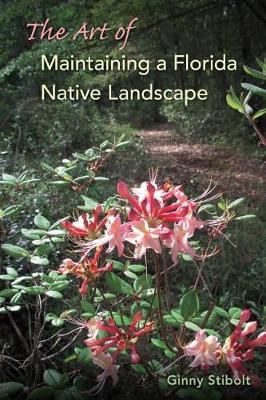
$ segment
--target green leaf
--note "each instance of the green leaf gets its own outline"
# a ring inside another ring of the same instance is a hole
[[[22,299],[22,293],[20,292],[18,293],[17,293],[11,298],[10,303],[15,305],[20,303]]]
[[[266,114],[266,108],[262,109],[258,111],[252,116],[253,120],[254,120],[260,117],[265,114]]]
[[[247,83],[242,83],[241,86],[245,89],[260,96],[261,96],[265,97],[266,95],[266,90],[259,87],[255,85]]]
[[[94,315],[96,311],[94,305],[85,300],[81,300],[80,304],[81,304],[82,309],[86,312],[92,314],[90,315]]]
[[[68,309],[64,311],[60,314],[60,319],[66,319],[68,317],[77,313],[77,310],[75,309]]]
[[[10,256],[17,258],[24,258],[29,256],[29,255],[28,251],[19,246],[14,245],[5,243],[1,246],[2,250]]]
[[[88,364],[91,363],[91,357],[92,359],[91,353],[89,348],[83,348],[78,354],[78,361],[84,364]]]
[[[120,326],[126,325],[124,326],[129,326],[131,323],[132,322],[131,319],[126,316],[123,315],[123,319],[120,314],[116,313],[112,313],[116,324]]]
[[[67,363],[74,361],[78,360],[77,359],[77,356],[74,354],[72,354],[70,355],[65,358],[64,357],[64,362]]]
[[[7,267],[6,270],[8,274],[14,276],[12,277],[16,278],[18,277],[18,273],[15,269],[11,267]]]
[[[17,212],[20,206],[16,205],[12,205],[14,206],[7,207],[5,210],[0,210],[0,218],[10,216],[14,214],[16,212]]]
[[[46,235],[46,231],[34,229],[23,229],[25,228],[21,229],[21,234],[22,232],[23,236],[27,237],[28,239],[35,240],[40,238],[40,236]]]
[[[111,262],[113,266],[113,268],[114,270],[123,271],[125,268],[123,263],[115,260],[108,259],[107,262]]]
[[[26,287],[23,289],[25,293],[27,293],[33,295],[38,295],[44,293],[45,289],[44,287],[40,286],[32,286],[30,287]]]
[[[124,270],[124,275],[131,279],[137,280],[136,279],[138,278],[136,274],[135,273],[128,270],[126,270],[125,272]]]
[[[6,307],[9,311],[14,312],[18,311],[22,308],[21,307],[20,305],[15,305],[13,306],[8,306]]]
[[[155,292],[155,288],[148,288],[150,289],[145,289],[141,292],[140,296],[142,297],[140,298],[147,298],[153,296]]]
[[[50,236],[64,236],[66,235],[66,231],[62,229],[53,229],[55,230],[51,230],[46,233]]]
[[[105,177],[96,177],[95,176],[94,181],[109,181],[109,178]]]
[[[46,369],[43,375],[43,379],[47,385],[56,389],[62,388],[64,386],[62,385],[64,382],[64,376],[60,373],[57,371],[53,369]]]
[[[59,292],[64,290],[65,289],[69,286],[69,281],[57,281],[55,282],[54,282],[49,286],[49,290],[55,291],[59,291]]]
[[[219,202],[218,203],[218,207],[223,211],[227,210],[226,209],[226,205],[224,201],[223,200]]]
[[[1,180],[0,183],[0,185],[6,185],[13,186],[14,188],[15,184],[13,182]]]
[[[148,363],[154,372],[155,371],[159,371],[163,368],[162,364],[157,360],[153,359],[152,360],[148,362]]]
[[[142,365],[138,364],[139,365],[131,365],[131,368],[137,373],[141,375],[147,375],[147,373],[145,369]]]
[[[64,320],[60,318],[56,317],[57,318],[52,319],[52,325],[58,327],[63,325],[64,324]]]
[[[166,350],[167,348],[166,344],[161,340],[160,339],[152,338],[151,341],[156,347]]]
[[[168,349],[167,348],[164,352],[167,357],[170,358],[174,358],[176,355],[177,354],[173,352]]]
[[[128,141],[124,141],[117,144],[116,145],[115,147],[118,148],[124,146],[125,146],[131,143],[129,140]]]
[[[178,321],[182,323],[183,321],[184,323],[184,320],[179,309],[172,309],[171,311],[171,315]]]
[[[9,382],[3,383],[0,384],[0,398],[2,398],[2,396],[11,395],[17,395],[23,391],[24,389],[24,385],[18,382],[10,381]]]
[[[228,105],[233,109],[237,110],[241,112],[244,112],[244,107],[243,105],[236,95],[232,86],[230,89],[230,94],[227,94],[226,99]]]
[[[133,286],[134,286],[134,290],[138,293],[139,293],[143,290],[145,290],[151,288],[152,288],[152,283],[153,279],[151,275],[148,274],[140,276],[134,283]]]
[[[38,255],[41,256],[47,255],[53,251],[54,249],[54,245],[51,243],[45,243],[43,244],[38,246],[37,249]]]
[[[42,168],[48,171],[49,172],[55,173],[55,169],[50,166],[47,164],[43,162],[41,162],[41,164]]]
[[[106,282],[108,287],[112,290],[116,292],[118,292],[122,294],[129,295],[133,293],[133,290],[131,286],[125,281],[121,278],[116,275],[116,274],[112,272],[108,272],[106,275]]]
[[[53,400],[54,398],[54,390],[52,387],[48,386],[42,386],[32,391],[28,398],[28,400]]]
[[[241,216],[235,218],[235,220],[240,221],[244,221],[254,219],[256,218],[256,215],[252,214],[250,214]]]
[[[245,72],[253,77],[263,80],[266,80],[266,73],[261,72],[249,67],[245,65],[244,64],[244,68],[243,66]]]
[[[129,265],[128,268],[131,271],[135,273],[142,272],[144,272],[146,269],[146,267],[142,265],[136,264],[131,264],[133,265]]]
[[[229,209],[237,207],[242,204],[245,200],[245,198],[239,198],[230,203],[227,207],[227,209]]]
[[[240,314],[242,310],[239,308],[237,307],[233,307],[229,309],[229,314],[230,318],[234,318],[236,319],[240,317]]]
[[[175,319],[172,315],[167,315],[163,316],[163,318],[164,321],[167,325],[176,327],[180,326],[180,322]]]
[[[21,185],[24,185],[37,182],[41,180],[39,179],[38,179],[32,178],[34,179],[30,179],[23,181],[20,182]]]
[[[17,178],[12,175],[4,173],[2,175],[2,179],[5,181],[15,184],[17,183]]]
[[[62,293],[61,293],[57,291],[52,290],[48,290],[46,293],[46,295],[52,298],[57,299],[62,299],[63,297]]]
[[[229,317],[229,316],[228,312],[221,308],[222,307],[215,306],[213,310],[216,314],[226,319],[230,318]]]
[[[188,254],[182,253],[181,256],[184,261],[189,262],[193,261],[193,258]]]
[[[227,94],[226,97],[227,104],[233,109],[238,111],[242,111],[242,112],[244,111],[244,107],[238,103],[233,101],[233,99],[231,95],[229,94]]]
[[[0,275],[0,280],[4,280],[11,281],[15,279],[16,278],[12,275],[4,274],[6,275]]]
[[[196,324],[190,321],[186,321],[185,324],[186,327],[191,330],[196,332],[200,330],[201,328]]]
[[[94,200],[86,196],[82,195],[81,196],[84,202],[86,207],[88,210],[92,210],[96,207],[98,203]]]
[[[44,230],[48,230],[49,229],[51,225],[49,221],[43,216],[40,214],[39,214],[35,216],[34,220],[34,224],[39,228]]]
[[[74,179],[74,182],[82,182],[87,180],[91,178],[91,175],[83,175],[85,176],[80,176]]]
[[[238,326],[239,320],[235,318],[231,318],[230,321],[230,323],[236,326],[237,324]]]
[[[264,72],[266,75],[266,65],[265,61],[266,61],[265,59],[263,63],[260,59],[256,58],[256,60],[259,66],[261,67],[263,73]]]
[[[49,264],[49,260],[46,258],[38,256],[33,256],[32,258],[31,256],[30,262],[34,264],[41,265],[45,266]]]
[[[211,204],[206,204],[202,205],[200,208],[199,206],[198,213],[205,211],[208,212],[215,212],[215,206]]]
[[[198,296],[196,290],[192,289],[183,296],[180,302],[180,309],[181,313],[185,320],[187,320],[193,317],[198,313],[199,309],[199,301]]]
[[[53,320],[56,316],[54,313],[49,313],[45,315],[45,321],[48,322]]]
[[[19,291],[16,289],[5,289],[1,291],[0,292],[0,296],[3,297],[10,297],[17,293]]]

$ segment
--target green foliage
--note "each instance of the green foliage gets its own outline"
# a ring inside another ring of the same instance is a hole
[[[266,139],[263,132],[261,132],[254,121],[261,117],[266,113],[265,108],[263,108],[255,112],[249,104],[251,100],[253,95],[263,96],[261,97],[265,98],[266,94],[266,90],[256,85],[249,83],[242,83],[241,85],[243,89],[247,90],[248,92],[247,96],[245,97],[241,94],[240,98],[236,95],[234,90],[231,86],[230,92],[226,97],[227,104],[233,109],[238,111],[244,115],[248,120],[253,127],[261,142],[266,147]],[[264,81],[266,80],[266,62],[263,62],[257,59],[257,63],[261,68],[262,71],[258,71],[254,69],[244,65],[244,71],[249,75],[254,78]]]
[[[196,315],[199,309],[199,301],[198,296],[196,290],[193,289],[185,294],[182,298],[180,302],[180,308],[181,314],[185,320],[187,320]]]
[[[130,284],[129,284],[124,280],[118,276],[114,273],[112,272],[110,272],[106,274],[106,280],[108,288],[114,291],[125,295],[129,295],[132,294],[133,290]]]

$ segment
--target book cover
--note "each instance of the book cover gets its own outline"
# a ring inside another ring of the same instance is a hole
[[[266,227],[265,223],[266,143],[266,5],[261,0],[24,0],[0,0],[0,136],[0,400],[53,400],[116,399],[259,400],[265,398],[266,307],[265,298]]]

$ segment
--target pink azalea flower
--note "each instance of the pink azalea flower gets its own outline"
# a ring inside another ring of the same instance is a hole
[[[176,263],[178,259],[178,253],[182,252],[188,254],[192,257],[195,257],[196,253],[194,249],[189,245],[188,239],[193,236],[195,227],[198,226],[193,219],[186,219],[175,224],[174,228],[172,232],[169,236],[164,242],[167,247],[171,248],[171,254],[173,262]]]
[[[88,338],[92,338],[96,339],[97,336],[99,332],[98,325],[98,324],[102,319],[101,315],[96,315],[96,316],[87,321],[86,320],[85,326],[88,330],[87,334]]]
[[[104,338],[96,339],[89,339],[85,340],[85,344],[90,348],[94,355],[97,355],[106,352],[109,348],[114,347],[116,348],[115,352],[112,355],[113,362],[115,362],[117,358],[123,350],[127,349],[131,350],[131,362],[134,364],[140,362],[140,358],[137,352],[136,345],[140,337],[145,335],[153,330],[153,322],[147,322],[143,328],[137,330],[137,324],[141,321],[142,317],[142,313],[138,311],[135,315],[131,324],[126,332],[121,328],[116,325],[115,321],[111,318],[108,319],[107,323],[98,322],[98,329],[102,331],[106,332],[110,335]]]
[[[98,384],[88,392],[95,395],[95,394],[99,393],[102,389],[108,377],[110,376],[114,387],[117,384],[118,380],[118,374],[117,374],[119,367],[118,365],[114,364],[113,360],[111,355],[102,353],[101,353],[97,355],[94,355],[92,360],[94,364],[98,366],[103,369],[103,372],[98,375],[97,378]]]
[[[79,291],[82,296],[86,296],[88,289],[88,285],[94,282],[101,273],[112,270],[112,263],[108,263],[103,266],[99,267],[99,261],[101,253],[103,249],[102,247],[98,247],[95,252],[94,258],[83,257],[82,261],[76,262],[70,259],[65,259],[61,265],[58,270],[62,274],[70,274],[82,278],[83,280],[82,284]]]
[[[109,245],[107,252],[109,253],[114,250],[115,246],[117,249],[119,257],[123,254],[124,248],[124,241],[129,228],[129,224],[121,224],[121,219],[119,215],[114,216],[112,215],[108,217],[106,224],[106,233],[108,237]]]
[[[105,223],[107,218],[107,215],[100,221],[100,215],[103,211],[102,206],[98,205],[92,212],[92,218],[90,218],[88,213],[84,213],[79,217],[77,221],[72,222],[68,221],[62,221],[61,226],[67,230],[70,235],[82,238],[87,238],[94,239],[98,237],[101,232],[101,230]]]
[[[143,183],[140,188],[132,189],[133,195],[130,192],[127,186],[123,181],[118,181],[117,190],[121,198],[128,201],[130,205],[130,210],[128,216],[130,220],[145,219],[147,220],[150,226],[155,227],[161,224],[167,224],[171,222],[178,222],[185,217],[190,210],[195,208],[195,203],[188,201],[185,195],[181,196],[181,187],[175,190],[179,192],[178,199],[174,190],[167,192],[162,188],[158,189],[154,181],[146,182]],[[170,204],[166,204],[170,200],[174,201]]]
[[[134,257],[138,259],[142,257],[148,249],[152,249],[157,253],[161,253],[161,242],[171,248],[172,257],[175,263],[178,256],[178,252],[182,251],[195,257],[195,252],[189,245],[188,238],[193,236],[195,229],[201,229],[204,224],[192,215],[196,207],[195,203],[188,200],[181,186],[166,186],[158,187],[155,182],[155,177],[148,182],[143,182],[139,188],[132,189],[132,194],[125,183],[121,181],[118,182],[117,189],[121,198],[128,201],[129,207],[127,216],[130,222],[122,223],[120,215],[116,214],[116,210],[111,210],[100,223],[100,231],[97,224],[98,220],[94,222],[94,229],[98,229],[96,238],[88,234],[88,222],[83,214],[82,221],[71,223],[67,221],[65,227],[73,233],[83,235],[90,239],[83,247],[84,253],[84,257],[97,246],[103,246],[108,244],[107,252],[110,253],[116,248],[120,257],[124,253],[124,241],[130,242],[135,245]],[[107,228],[103,233],[103,227]],[[77,232],[76,229],[83,230]]]
[[[158,205],[162,207],[164,203],[163,196],[166,194],[164,190],[158,188],[155,182],[142,182],[139,188],[133,188],[132,191],[134,195],[138,198],[139,203],[141,203],[149,199],[149,205],[151,204],[152,198],[156,203],[157,201]],[[153,188],[154,190],[151,189]]]
[[[260,386],[260,380],[257,375],[253,375],[248,372],[245,367],[244,362],[248,361],[253,360],[254,354],[254,348],[259,346],[266,345],[266,332],[263,332],[254,339],[248,339],[247,337],[255,332],[257,328],[257,321],[246,322],[249,320],[251,314],[249,310],[247,308],[241,312],[239,322],[232,333],[226,341],[223,350],[224,356],[235,377],[250,376],[253,386]]]
[[[199,367],[203,370],[208,370],[210,366],[215,366],[219,363],[221,355],[221,346],[219,342],[217,337],[213,335],[207,336],[203,330],[201,330],[196,333],[194,341],[189,344],[185,346],[184,351],[186,355],[191,356],[196,356],[190,365],[190,367]]]
[[[153,249],[157,253],[161,253],[160,235],[163,231],[163,227],[150,228],[145,218],[140,220],[131,222],[131,227],[132,231],[128,233],[125,240],[135,245],[135,250],[134,257],[137,259],[141,258],[145,254],[147,249]]]
[[[130,226],[128,223],[122,224],[121,219],[119,215],[113,216],[115,215],[109,215],[106,219],[105,225],[106,229],[102,237],[100,237],[85,244],[83,247],[85,254],[87,254],[96,247],[105,245],[105,244],[109,243],[109,246],[106,252],[110,253],[116,246],[118,253],[118,255],[121,256],[124,250],[124,243],[123,243],[125,239]]]

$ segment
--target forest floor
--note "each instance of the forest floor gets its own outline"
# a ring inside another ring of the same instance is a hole
[[[181,139],[175,129],[168,125],[164,124],[158,124],[148,130],[142,130],[137,132],[137,136],[141,138],[142,144],[148,157],[147,161],[150,166],[159,167],[159,176],[163,179],[168,178],[176,184],[182,183],[184,186],[188,186],[198,191],[206,188],[211,180],[217,186],[217,190],[222,191],[227,198],[232,199],[239,197],[244,197],[252,202],[263,202],[265,199],[266,175],[266,163],[263,164],[261,159],[243,154],[237,151],[233,151],[222,149],[213,145],[194,143],[196,144],[185,143]]]

